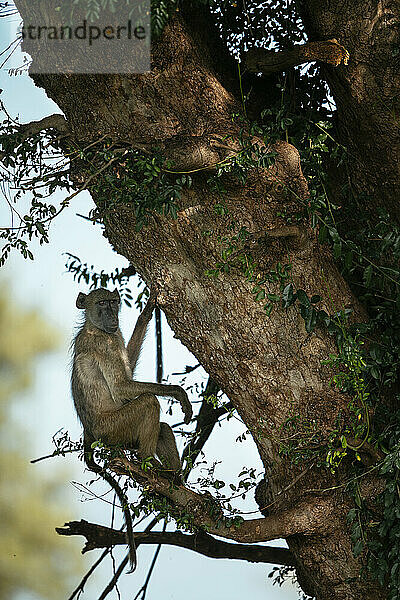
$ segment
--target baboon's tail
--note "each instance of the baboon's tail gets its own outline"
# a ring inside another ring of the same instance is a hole
[[[131,514],[128,503],[128,499],[117,482],[115,480],[106,470],[96,463],[93,457],[93,450],[87,438],[84,438],[84,459],[87,466],[90,470],[98,474],[110,485],[117,495],[123,511],[125,521],[127,542],[129,549],[129,561],[130,567],[128,572],[131,573],[135,571],[137,564],[137,559],[136,546],[133,531],[133,526]]]

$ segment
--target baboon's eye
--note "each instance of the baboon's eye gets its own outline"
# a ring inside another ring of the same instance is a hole
[[[106,301],[102,300],[103,301],[99,301],[98,304],[102,306],[104,306],[106,303]]]

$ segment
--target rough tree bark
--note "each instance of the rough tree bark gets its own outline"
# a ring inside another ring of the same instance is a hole
[[[400,122],[399,118],[400,104],[400,56],[398,52],[400,41],[400,2],[389,0],[345,0],[338,2],[327,0],[300,0],[298,4],[303,13],[305,27],[311,40],[327,39],[334,37],[349,50],[351,57],[348,67],[333,68],[326,65],[321,66],[323,76],[328,83],[337,107],[337,130],[340,142],[348,148],[351,157],[348,182],[357,194],[365,193],[365,201],[375,210],[378,206],[386,209],[398,221],[400,217]]]
[[[266,470],[269,512],[276,522],[287,510],[306,515],[317,507],[321,516],[316,526],[308,520],[286,539],[295,557],[301,586],[320,600],[357,600],[382,597],[383,592],[360,574],[360,563],[353,557],[346,518],[351,502],[341,489],[325,490],[341,482],[322,470],[312,467],[302,474],[278,454],[283,425],[293,413],[325,432],[332,430],[339,411],[346,411],[346,398],[328,385],[331,374],[320,362],[336,351],[332,340],[322,328],[308,335],[297,309],[276,309],[268,319],[261,305],[253,301],[252,284],[236,269],[211,280],[204,272],[220,260],[221,248],[220,238],[233,236],[229,226],[246,227],[252,235],[251,251],[258,263],[260,275],[276,267],[277,262],[291,263],[294,285],[312,295],[318,293],[325,299],[322,307],[330,314],[333,308],[353,308],[355,320],[366,317],[336,268],[328,250],[318,245],[312,228],[288,228],[279,215],[284,206],[287,214],[298,211],[298,202],[307,199],[307,185],[300,168],[298,151],[285,142],[276,143],[276,164],[268,170],[253,170],[244,186],[225,177],[227,216],[216,216],[214,206],[217,201],[206,182],[205,170],[238,149],[239,127],[231,115],[241,110],[235,75],[237,71],[218,38],[208,14],[188,8],[173,17],[153,49],[151,73],[133,76],[34,75],[34,79],[64,112],[71,141],[84,145],[106,135],[142,148],[161,147],[165,156],[173,161],[178,172],[204,168],[193,176],[193,186],[183,197],[176,220],[155,214],[141,231],[136,231],[133,211],[127,206],[115,208],[106,220],[105,234],[116,251],[128,258],[148,284],[159,289],[158,301],[177,337],[189,348],[226,394],[251,431]],[[366,11],[364,1],[335,3],[312,0],[303,2],[307,23],[315,39],[337,38],[358,59],[350,67],[324,68],[339,107],[339,130],[355,157],[353,178],[360,190],[381,185],[381,204],[398,211],[393,195],[398,188],[398,125],[389,115],[389,108],[383,106],[388,90],[383,88],[391,67],[384,74],[379,66],[381,60],[391,64],[379,31],[378,1]],[[379,485],[372,479],[365,484],[364,494],[373,496]],[[378,146],[385,159],[379,172],[374,159]],[[22,16],[29,7],[25,0],[16,1]],[[383,108],[377,108],[375,100],[379,93]],[[270,283],[268,292],[277,293],[276,284]],[[376,46],[364,40],[372,35]]]

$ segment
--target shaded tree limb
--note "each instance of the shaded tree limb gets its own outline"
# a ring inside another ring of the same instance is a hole
[[[199,454],[210,436],[215,425],[220,417],[226,413],[227,409],[227,405],[216,408],[207,400],[212,396],[216,396],[221,389],[210,376],[203,394],[203,400],[197,417],[196,426],[193,438],[186,446],[182,454],[182,462],[190,458],[190,462],[185,469],[186,473],[184,478],[186,479]]]
[[[73,600],[76,596],[84,591],[84,586],[89,578],[105,557],[109,554],[111,549],[114,544],[110,544],[95,563],[92,566],[82,579],[80,583],[67,600]],[[110,593],[117,583],[129,559],[129,552],[120,564],[118,570],[114,573],[113,577],[103,592],[103,599]],[[91,532],[91,527],[86,528],[85,524],[93,527],[93,531],[95,528],[104,529],[109,529],[102,526],[91,524],[83,520],[80,522],[75,522],[79,525],[83,525],[83,526],[87,532]],[[157,524],[158,520],[157,519],[153,519],[146,527],[143,533],[145,534],[150,531]],[[61,535],[80,535],[78,534],[66,533],[66,530],[61,528],[56,528],[57,533]],[[82,552],[82,554],[94,548],[88,548],[89,540],[87,537],[88,541]],[[120,530],[121,535],[124,536],[124,532]],[[111,529],[109,531],[117,531]],[[83,534],[86,538],[86,534]]]
[[[248,71],[257,73],[258,72],[268,75],[286,70],[305,63],[316,61],[321,61],[332,65],[337,66],[343,61],[344,64],[348,64],[349,54],[347,50],[334,39],[324,41],[309,42],[305,44],[296,46],[290,50],[278,52],[270,51],[263,48],[254,48],[248,51],[245,56],[245,64]]]
[[[22,134],[22,140],[24,140],[31,136],[36,134],[42,131],[50,128],[55,130],[62,134],[67,134],[69,130],[68,124],[65,118],[62,114],[54,114],[47,116],[38,121],[34,121],[21,125],[20,130]]]
[[[249,562],[266,563],[294,566],[295,562],[291,551],[285,548],[239,544],[235,544],[215,539],[210,535],[202,531],[192,534],[184,534],[180,532],[148,532],[135,532],[136,545],[149,544],[171,545],[188,549],[208,557],[213,558],[245,560]],[[113,529],[82,520],[65,523],[64,528],[57,528],[58,534],[66,536],[81,535],[87,538],[83,553],[99,548],[126,544],[124,533]]]

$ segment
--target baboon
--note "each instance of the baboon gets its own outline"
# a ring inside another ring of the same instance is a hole
[[[78,308],[85,310],[85,319],[73,342],[72,393],[76,410],[83,427],[85,459],[89,468],[101,474],[115,490],[124,509],[131,560],[132,571],[135,565],[134,546],[131,517],[124,494],[112,477],[104,471],[94,462],[91,449],[94,441],[99,440],[107,444],[136,449],[140,459],[157,455],[164,467],[177,472],[181,466],[174,435],[168,424],[160,422],[160,407],[156,395],[173,397],[179,401],[185,416],[184,422],[189,423],[192,416],[192,408],[186,393],[180,386],[133,381],[133,375],[147,328],[155,305],[155,298],[152,294],[138,319],[129,343],[125,346],[119,326],[120,297],[117,290],[111,292],[100,287],[86,295],[80,292],[75,303]]]

